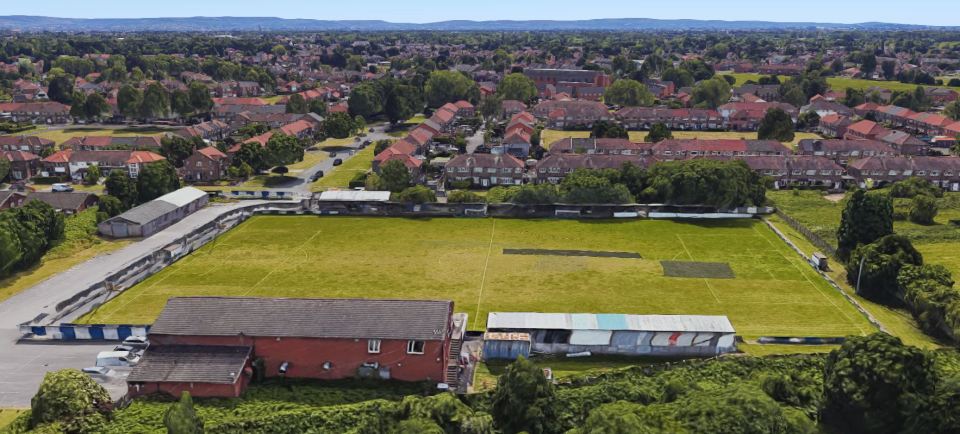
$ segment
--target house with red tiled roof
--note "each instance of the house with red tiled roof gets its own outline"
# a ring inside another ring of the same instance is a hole
[[[596,139],[594,138],[575,138],[569,137],[552,142],[549,146],[549,154],[567,153],[609,155],[641,155],[644,151],[649,150],[652,145],[631,142],[629,139],[605,138]]]
[[[43,102],[22,102],[0,103],[0,117],[8,118],[14,122],[20,122],[38,124],[65,124],[71,122],[70,110],[70,106],[51,101],[45,101]]]
[[[460,100],[453,104],[457,107],[457,116],[462,117],[469,117],[474,116],[475,112],[475,106],[469,102],[464,100]]]
[[[776,140],[755,140],[727,139],[711,140],[689,139],[682,140],[668,139],[655,144],[650,147],[650,153],[661,160],[680,160],[684,159],[709,156],[720,157],[768,156],[783,156],[792,154],[791,149]]]
[[[285,125],[279,129],[281,133],[299,138],[300,139],[305,139],[313,136],[314,130],[314,124],[302,119],[286,125]]]
[[[10,163],[9,172],[10,180],[19,181],[27,180],[39,173],[40,161],[40,157],[30,152],[17,150],[9,151],[0,151],[0,158],[4,158]]]
[[[227,171],[230,165],[230,157],[213,146],[209,146],[200,149],[196,149],[191,155],[184,160],[184,164],[181,170],[184,180],[188,182],[213,182],[218,181],[227,177]]]
[[[557,100],[543,101],[532,109],[532,113],[537,117],[545,120],[549,128],[563,129],[576,128],[592,128],[594,123],[602,121],[613,121],[614,117],[603,103],[594,101],[572,100],[561,101]]]
[[[32,153],[37,155],[42,154],[46,151],[52,151],[55,146],[54,141],[36,136],[19,135],[17,136],[0,136],[0,150],[7,151],[23,151]]]
[[[568,175],[578,169],[620,169],[626,164],[632,164],[644,168],[648,167],[655,162],[656,158],[633,155],[609,155],[561,153],[559,154],[548,154],[536,164],[529,176],[533,182],[558,184]]]
[[[799,112],[797,108],[787,103],[771,102],[736,102],[726,104],[719,106],[717,110],[723,119],[726,128],[738,131],[753,131],[757,130],[762,119],[770,109],[779,108],[785,112],[796,122]]]
[[[146,165],[165,160],[164,156],[148,151],[126,150],[108,150],[82,151],[67,149],[57,152],[41,160],[42,176],[55,176],[68,177],[77,181],[81,180],[89,166],[97,165],[102,174],[107,174],[113,170],[125,170],[131,178],[136,178],[142,169]]]
[[[752,170],[764,177],[772,178],[774,189],[793,187],[825,187],[836,190],[842,188],[843,182],[844,169],[832,160],[821,156],[793,155],[783,157],[771,156],[750,156],[740,157]]]
[[[877,157],[898,156],[899,152],[887,144],[876,140],[825,139],[804,139],[799,141],[796,151],[798,155],[817,156],[828,158],[843,166],[854,160],[867,157]]]
[[[849,117],[837,114],[831,114],[821,118],[817,128],[818,132],[825,137],[843,137],[847,129],[853,122]]]
[[[936,185],[949,191],[960,191],[960,157],[899,156],[901,157],[871,157],[860,159],[851,163],[848,167],[848,173],[856,179],[861,187],[880,187],[912,177],[916,177],[927,180]]]
[[[524,173],[524,162],[511,155],[507,154],[476,154],[461,154],[454,157],[444,166],[444,182],[448,183],[469,181],[471,185],[486,188],[499,185],[518,185],[522,184]]]
[[[704,109],[691,109],[683,108],[679,109],[636,107],[626,107],[616,112],[616,117],[625,128],[636,130],[649,130],[653,125],[661,123],[673,130],[717,130],[724,128],[724,120],[716,110]]]
[[[920,134],[930,136],[943,134],[946,127],[954,122],[953,120],[940,114],[927,112],[921,112],[909,116],[905,123],[907,128]]]
[[[80,136],[78,137],[72,137],[60,144],[61,149],[72,149],[82,151],[120,149],[158,151],[162,145],[160,136],[137,136],[133,137],[119,136]]]
[[[889,133],[887,129],[873,121],[867,120],[862,120],[849,126],[843,137],[849,140],[873,140],[880,136]]]
[[[526,111],[526,106],[523,102],[516,100],[504,100],[501,102],[502,114],[503,118],[509,118],[518,113]]]

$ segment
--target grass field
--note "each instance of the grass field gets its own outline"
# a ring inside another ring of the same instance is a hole
[[[872,87],[877,87],[887,89],[894,91],[913,91],[917,85],[892,81],[884,81],[838,77],[828,77],[827,82],[831,89],[835,91],[842,91],[847,88],[862,89],[866,89]],[[736,82],[735,86],[740,86],[749,80],[758,81],[763,74],[747,73],[717,72],[717,75],[729,75],[735,78]],[[947,87],[960,91],[960,87],[938,86],[924,86],[927,87]],[[779,76],[781,83],[790,77],[784,76]]]
[[[960,193],[945,193],[943,198],[938,199],[939,212],[933,225],[920,225],[904,220],[894,221],[894,231],[911,239],[918,250],[923,253],[926,261],[945,265],[956,275],[960,275],[960,231],[948,221],[960,219]],[[832,245],[836,246],[836,231],[839,225],[844,202],[834,202],[826,200],[818,191],[800,191],[795,194],[791,190],[767,193],[776,206],[801,223]],[[910,199],[895,199],[895,210],[905,213],[909,210]]]
[[[757,132],[711,131],[672,131],[674,139],[703,139],[707,140],[726,139],[743,139],[752,140],[757,139]],[[568,131],[547,129],[542,131],[542,139],[541,143],[547,148],[554,142],[558,140],[570,137],[581,138],[589,137],[590,131]],[[822,137],[815,133],[797,132],[793,141],[788,144],[795,146],[800,140],[807,139],[820,139]],[[644,142],[648,132],[646,131],[629,131],[629,139],[634,142]]]
[[[14,274],[0,280],[0,302],[52,276],[103,253],[107,253],[128,245],[130,241],[106,241],[96,236],[96,209],[89,209],[74,216],[68,217],[65,222],[65,236],[62,242],[48,251],[38,264],[26,270]]]
[[[1,430],[11,423],[22,413],[28,411],[25,409],[13,409],[5,408],[0,410],[0,430]]]
[[[612,312],[643,314],[705,314],[728,315],[739,333],[749,339],[760,335],[839,336],[872,332],[872,327],[761,222],[750,220],[694,223],[663,221],[584,222],[559,220],[459,219],[392,219],[329,217],[259,216],[247,222],[189,256],[139,284],[81,320],[88,323],[148,323],[154,320],[170,296],[187,295],[452,299],[458,311],[470,314],[470,329],[483,329],[489,311]],[[692,260],[708,262],[729,262],[737,277],[732,279],[664,278],[659,260]],[[569,249],[636,252],[645,259],[502,255],[503,248]]]
[[[350,181],[357,173],[361,173],[370,170],[374,155],[374,146],[369,146],[357,152],[357,154],[350,158],[345,160],[342,165],[336,167],[316,182],[311,185],[311,191],[323,191],[333,189],[343,189],[347,188]]]
[[[56,129],[39,129],[26,132],[27,135],[34,135],[54,141],[58,146],[69,138],[83,136],[156,136],[172,130],[165,128],[143,127],[119,128],[93,127],[76,126],[72,127]]]

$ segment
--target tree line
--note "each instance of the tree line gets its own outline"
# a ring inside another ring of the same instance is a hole
[[[38,200],[30,200],[23,206],[0,211],[0,277],[4,277],[19,271],[25,270],[39,262],[45,252],[60,242],[64,237],[65,222],[64,216],[49,205]]]

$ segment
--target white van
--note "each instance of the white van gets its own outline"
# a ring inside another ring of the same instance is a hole
[[[139,361],[139,357],[128,351],[104,351],[97,354],[96,367],[127,366],[125,367],[133,366]]]

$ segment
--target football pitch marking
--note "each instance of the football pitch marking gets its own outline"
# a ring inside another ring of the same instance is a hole
[[[485,280],[489,264],[493,249],[494,237],[495,234],[496,220],[494,219],[491,226],[491,231],[488,249],[483,270],[481,276],[480,286],[473,326],[475,330],[477,326],[477,321],[479,317]]]

